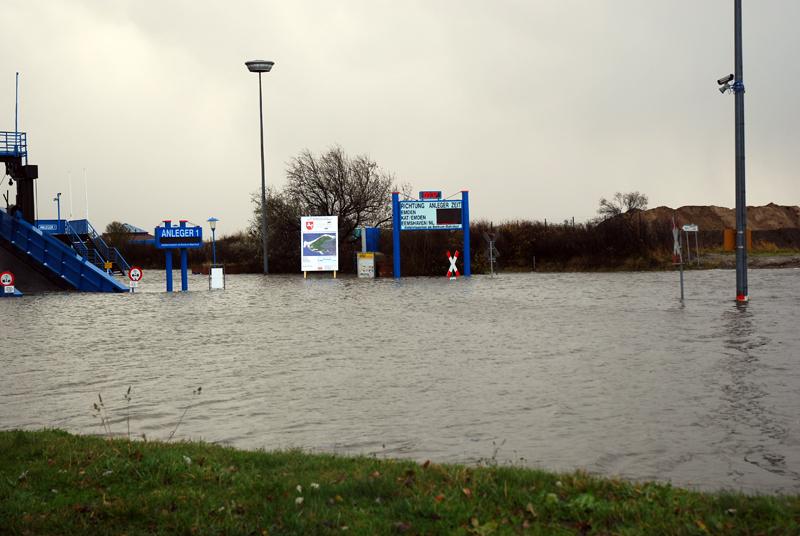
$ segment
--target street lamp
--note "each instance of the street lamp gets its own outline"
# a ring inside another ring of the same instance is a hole
[[[745,302],[749,300],[747,277],[747,249],[746,230],[747,226],[746,205],[745,170],[745,127],[744,100],[745,88],[743,79],[742,26],[742,0],[734,0],[734,28],[735,72],[717,80],[720,93],[734,92],[735,98],[735,178],[736,254],[736,302]]]
[[[53,201],[57,203],[57,230],[56,232],[60,234],[61,232],[61,225],[60,220],[61,222],[60,213],[60,198],[62,194],[58,192],[53,200]]]
[[[258,60],[244,62],[250,72],[258,73],[259,77],[259,102],[260,124],[261,156],[261,182],[262,194],[261,198],[262,218],[262,235],[263,257],[263,274],[268,274],[267,234],[267,215],[266,198],[265,175],[264,145],[263,122],[262,86],[261,79],[261,73],[270,72],[274,64],[272,61]]]
[[[209,224],[212,232],[212,266],[216,265],[215,237],[216,222],[220,220],[216,219],[218,218],[212,217],[207,220]]]

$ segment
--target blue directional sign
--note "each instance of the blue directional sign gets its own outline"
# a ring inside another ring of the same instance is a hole
[[[422,230],[463,230],[463,254],[464,276],[471,276],[470,250],[469,191],[463,190],[460,200],[447,199],[442,200],[440,191],[421,191],[419,200],[400,201],[400,192],[392,192],[394,278],[400,278],[400,259],[401,255],[400,240],[401,231]]]
[[[164,226],[155,228],[155,246],[159,249],[168,249],[197,248],[202,247],[202,227],[198,226],[187,226],[182,221],[180,226]]]

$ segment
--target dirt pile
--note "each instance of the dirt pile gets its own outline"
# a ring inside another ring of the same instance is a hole
[[[720,231],[726,228],[735,228],[735,209],[715,206],[686,206],[675,209],[668,207],[662,206],[641,212],[642,221],[652,222],[661,221],[670,221],[674,215],[679,225],[688,224],[698,224],[700,231]],[[747,206],[747,212],[748,228],[754,231],[767,231],[785,229],[800,229],[800,206],[782,206],[771,203],[764,206]]]

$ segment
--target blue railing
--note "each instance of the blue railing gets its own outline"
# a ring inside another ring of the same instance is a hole
[[[23,157],[27,157],[27,137],[25,132],[18,132],[0,131],[0,156]]]
[[[53,236],[44,233],[17,215],[13,217],[0,208],[0,236],[29,258],[31,262],[48,270],[79,291],[96,292],[126,292],[128,289],[113,277],[90,262],[87,258],[80,255],[74,250]]]
[[[117,248],[111,247],[106,244],[102,237],[87,220],[88,231],[88,235],[94,246],[96,251],[106,260],[110,261],[116,264],[123,273],[127,273],[130,269],[130,267]]]
[[[73,249],[80,255],[85,258],[88,257],[88,248],[83,242],[79,235],[72,226],[69,221],[65,221],[65,231],[71,242]]]

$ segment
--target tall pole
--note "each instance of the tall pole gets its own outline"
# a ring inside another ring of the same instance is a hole
[[[742,0],[734,0],[735,12],[735,81],[733,87],[735,95],[735,137],[736,173],[736,224],[737,228],[736,241],[736,300],[745,303],[748,299],[747,271],[746,210],[745,179],[745,140],[744,117],[744,100],[745,88],[743,80],[742,27]]]
[[[471,277],[471,259],[470,228],[469,205],[469,192],[465,190],[462,193],[462,217],[464,261],[463,259],[464,275],[466,277]]]
[[[216,259],[215,240],[215,230],[216,229],[212,228],[212,261],[213,265],[216,265]]]
[[[19,139],[18,130],[18,119],[19,97],[19,72],[16,72],[15,87],[15,127],[14,148],[15,154],[18,150]]]
[[[260,123],[261,157],[261,184],[262,194],[261,198],[262,220],[262,237],[263,259],[263,274],[268,274],[268,251],[267,246],[268,242],[267,235],[267,203],[266,198],[265,175],[264,141],[263,124],[263,114],[262,93],[261,72],[258,73],[259,81],[259,101]]]
[[[19,97],[19,72],[16,72],[15,87],[15,135],[19,134],[18,133],[18,119]]]
[[[392,192],[392,211],[393,225],[392,229],[393,235],[393,274],[395,279],[399,279],[401,276],[401,259],[400,244],[401,218],[399,198],[399,192]]]
[[[61,233],[61,227],[60,206],[60,201],[61,193],[59,192],[56,197],[55,200],[57,203],[57,233]]]

